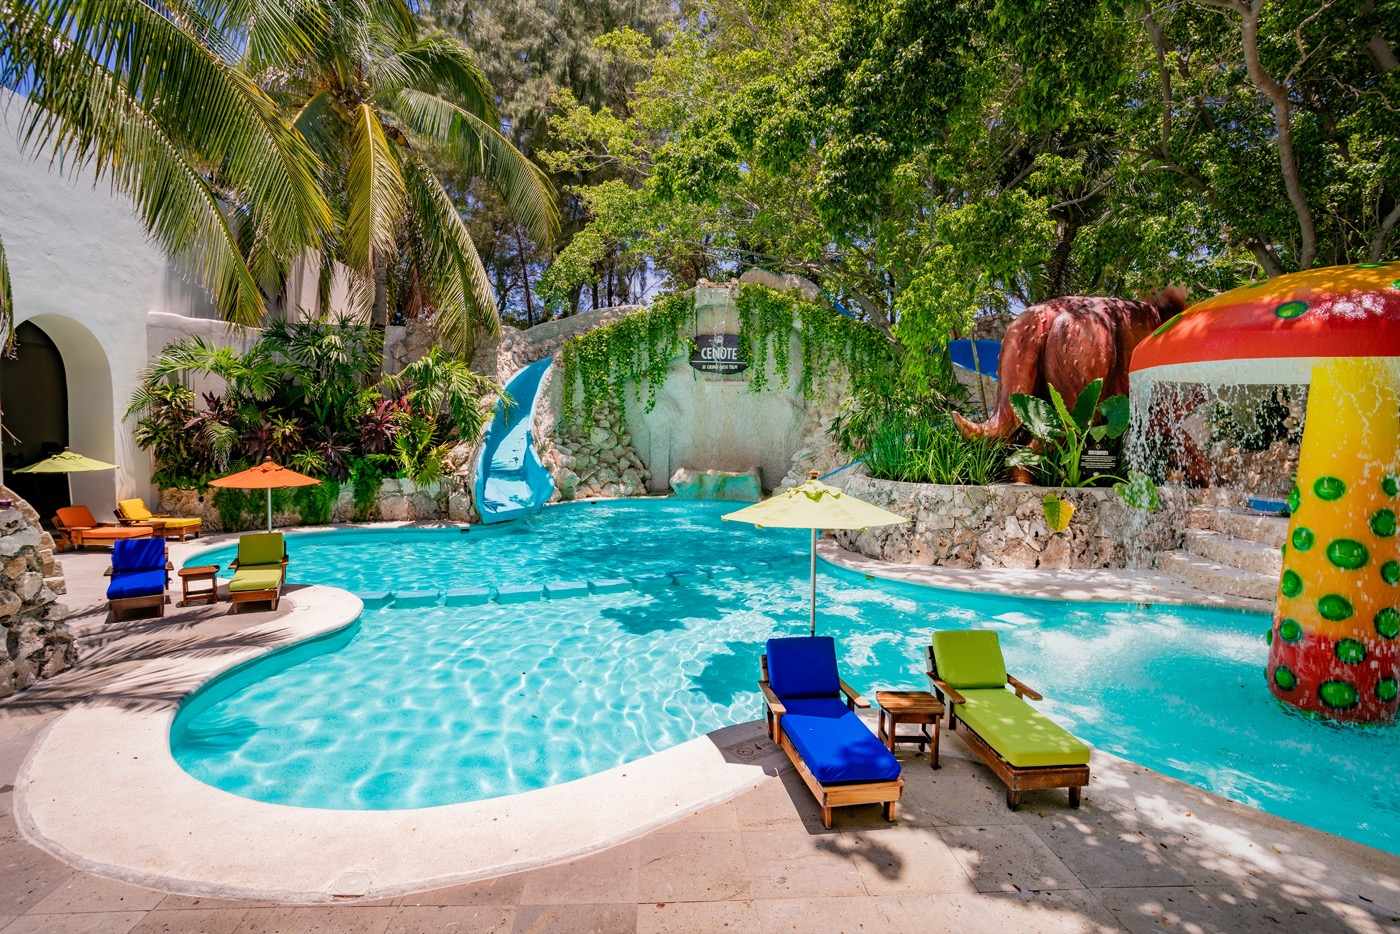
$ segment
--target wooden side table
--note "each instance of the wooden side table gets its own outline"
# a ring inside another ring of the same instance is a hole
[[[216,577],[220,567],[216,565],[203,565],[181,568],[178,572],[182,588],[182,598],[180,606],[188,606],[197,601],[202,601],[212,604],[218,601],[218,586]],[[206,588],[191,589],[192,584],[207,584]]]
[[[931,768],[940,768],[939,755],[940,722],[945,710],[943,703],[930,693],[922,691],[876,691],[876,699],[879,707],[878,736],[892,753],[898,743],[917,743],[921,754],[926,745],[929,749]],[[919,725],[919,732],[914,734],[900,734],[897,729],[901,723]]]

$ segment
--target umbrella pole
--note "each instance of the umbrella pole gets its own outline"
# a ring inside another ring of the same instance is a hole
[[[815,636],[816,575],[816,555],[817,531],[814,527],[811,531],[810,572],[810,635]]]
[[[272,491],[270,487],[266,491],[267,501],[267,530],[269,533],[273,531],[272,512]]]

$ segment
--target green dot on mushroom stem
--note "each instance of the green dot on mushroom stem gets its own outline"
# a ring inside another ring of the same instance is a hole
[[[1385,583],[1393,585],[1400,582],[1400,563],[1394,560],[1390,560],[1381,565],[1380,574]]]
[[[1344,709],[1354,706],[1359,700],[1359,695],[1355,687],[1348,682],[1337,680],[1328,680],[1318,687],[1318,695],[1323,704],[1334,709]]]
[[[1397,525],[1395,512],[1388,508],[1383,508],[1373,513],[1369,521],[1370,528],[1374,534],[1380,537],[1388,537],[1395,534]]]
[[[1295,483],[1288,495],[1287,499],[1287,503],[1290,513],[1296,512],[1299,508],[1301,497],[1299,489]]]
[[[1295,620],[1290,618],[1286,618],[1280,622],[1279,629],[1279,635],[1285,642],[1292,643],[1298,642],[1303,636],[1301,625]]]
[[[1400,634],[1400,611],[1392,607],[1386,607],[1376,613],[1373,620],[1377,633],[1384,638],[1392,639]]]
[[[1335,648],[1335,653],[1338,659],[1347,664],[1356,664],[1364,660],[1366,653],[1365,645],[1358,640],[1349,638],[1338,641]]]
[[[1381,487],[1384,493],[1389,496],[1395,496],[1400,490],[1400,483],[1394,475],[1386,475],[1381,482]]]
[[[1294,571],[1290,569],[1283,572],[1280,588],[1282,593],[1288,597],[1295,597],[1302,593],[1303,583],[1301,577]]]
[[[1274,682],[1281,689],[1285,691],[1290,691],[1297,685],[1297,679],[1293,672],[1286,666],[1278,665],[1274,672]]]
[[[1291,537],[1292,545],[1299,551],[1306,551],[1311,548],[1315,540],[1315,535],[1311,530],[1304,526],[1299,526],[1294,529]]]
[[[1337,594],[1327,594],[1320,598],[1317,603],[1318,612],[1326,619],[1333,621],[1341,621],[1350,617],[1353,613],[1352,604],[1345,598]]]
[[[1375,691],[1377,698],[1383,702],[1389,702],[1395,700],[1400,690],[1400,686],[1395,678],[1385,678],[1378,681]]]
[[[1334,501],[1342,497],[1346,490],[1346,485],[1340,478],[1326,475],[1319,477],[1313,484],[1314,493],[1321,499],[1325,501]]]
[[[1369,561],[1369,553],[1363,544],[1357,541],[1349,539],[1335,539],[1327,545],[1326,553],[1329,561],[1335,566],[1348,570],[1355,570],[1364,566]]]

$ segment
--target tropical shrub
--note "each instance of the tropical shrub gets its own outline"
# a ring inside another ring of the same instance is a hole
[[[1081,468],[1082,455],[1091,441],[1096,443],[1121,437],[1129,425],[1129,401],[1125,395],[1116,395],[1100,401],[1104,381],[1096,379],[1082,389],[1071,410],[1053,385],[1048,386],[1050,401],[1026,394],[1012,394],[1012,406],[1022,424],[1035,440],[1035,444],[1018,450],[1007,460],[1010,465],[1031,468],[1044,485],[1074,487],[1088,486],[1103,480],[1122,480],[1117,477],[1095,473],[1085,474]]]
[[[846,402],[831,426],[831,433],[845,454],[862,460],[868,473],[875,478],[908,482],[959,485],[983,485],[1000,481],[1005,475],[1006,445],[997,441],[963,438],[949,416],[949,399],[934,395],[915,396],[866,388],[855,393]]]
[[[339,484],[351,478],[353,465],[369,456],[375,458],[375,486],[383,476],[406,476],[425,483],[442,476],[447,452],[456,442],[478,440],[489,418],[488,401],[497,390],[494,383],[472,372],[467,363],[436,348],[398,373],[378,379],[381,338],[377,330],[349,321],[313,321],[270,326],[246,352],[212,345],[196,337],[173,343],[153,362],[129,405],[128,416],[136,419],[134,435],[139,445],[151,452],[157,465],[153,479],[158,485],[201,488],[214,477],[270,457],[299,471]],[[197,398],[186,382],[213,376],[223,381],[224,391]],[[305,493],[297,503],[304,516],[321,516],[325,505]],[[222,496],[232,517],[242,507],[233,498]]]

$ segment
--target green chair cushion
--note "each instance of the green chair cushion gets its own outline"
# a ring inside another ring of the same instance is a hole
[[[997,635],[993,630],[969,630],[965,631],[935,631],[932,636],[932,644],[939,679],[959,690],[985,688],[1003,688],[1007,682],[1007,674]]]
[[[280,563],[286,554],[283,535],[279,531],[269,533],[257,533],[241,536],[239,540],[237,558],[239,565],[263,565]]]
[[[229,592],[269,591],[277,589],[281,583],[283,571],[280,562],[275,565],[249,566],[241,565],[228,586]]]
[[[1011,765],[1019,767],[1055,766],[1088,764],[1090,755],[1089,747],[1009,690],[988,688],[961,691],[968,702],[956,706],[957,716],[980,736]]]

